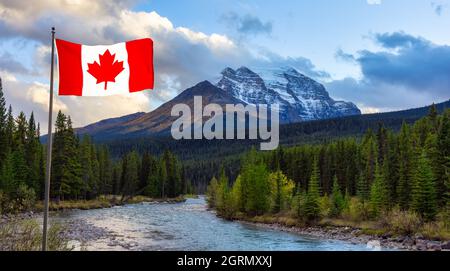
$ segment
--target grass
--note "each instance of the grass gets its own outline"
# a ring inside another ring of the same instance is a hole
[[[37,251],[41,250],[42,234],[41,228],[37,221],[32,219],[25,220],[15,220],[0,224],[0,251]],[[48,234],[48,250],[53,251],[60,251],[71,250],[68,246],[68,241],[62,235],[63,227],[58,224],[52,224],[49,229]]]
[[[332,218],[326,217],[319,220],[314,224],[308,224],[294,217],[288,213],[276,214],[267,214],[256,216],[250,216],[240,213],[234,216],[234,219],[256,223],[269,224],[277,224],[288,227],[294,227],[303,228],[308,225],[317,226],[325,228],[342,227],[348,227],[362,230],[359,233],[374,236],[381,236],[385,235],[394,236],[413,236],[420,235],[429,240],[444,241],[450,240],[450,231],[448,225],[445,221],[439,220],[432,222],[418,223],[414,215],[406,213],[394,212],[382,220],[354,220],[347,218]],[[390,221],[387,224],[386,220]]]
[[[97,198],[98,199],[86,200],[67,200],[56,202],[52,201],[49,205],[49,210],[54,211],[66,210],[73,209],[77,209],[86,210],[93,209],[110,208],[110,207],[122,204],[121,201],[121,196],[113,195],[104,195]],[[174,198],[152,198],[144,196],[138,195],[128,200],[125,204],[133,204],[145,202],[167,202],[174,203],[181,202],[185,201],[185,197],[181,196]],[[37,211],[43,211],[44,205],[42,201],[36,202],[35,209]]]

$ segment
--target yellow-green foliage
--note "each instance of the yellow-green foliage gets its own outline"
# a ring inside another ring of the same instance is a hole
[[[410,211],[403,211],[398,208],[395,208],[389,212],[384,216],[382,220],[387,228],[391,231],[395,233],[405,235],[409,235],[414,233],[418,231],[421,225],[421,221],[420,217],[417,213]]]
[[[275,172],[270,174],[269,177],[271,195],[271,199],[270,208],[272,212],[278,212],[288,210],[291,206],[293,192],[295,185],[293,181],[289,179],[280,171]]]
[[[370,210],[368,204],[360,200],[356,197],[354,197],[349,200],[348,208],[344,209],[343,214],[342,212],[342,217],[349,220],[358,222],[361,221],[366,220],[369,218],[369,214]]]
[[[319,201],[320,211],[321,217],[325,217],[329,215],[331,213],[332,207],[332,202],[330,198],[326,195],[324,196],[322,196]]]

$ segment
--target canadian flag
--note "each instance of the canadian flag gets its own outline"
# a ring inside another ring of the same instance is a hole
[[[59,95],[92,96],[105,96],[140,91],[146,89],[153,89],[154,83],[153,52],[153,40],[146,38],[106,46],[102,45],[92,46],[88,46],[74,43],[58,39],[55,40],[57,50],[59,71]]]

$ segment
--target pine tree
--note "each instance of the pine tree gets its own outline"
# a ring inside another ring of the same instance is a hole
[[[430,107],[427,117],[431,124],[432,128],[435,133],[438,131],[439,127],[438,115],[438,111],[436,105],[433,103]]]
[[[399,152],[398,158],[399,164],[399,180],[397,186],[396,193],[398,198],[398,202],[401,208],[404,210],[408,209],[410,201],[411,185],[412,181],[413,159],[413,153],[411,139],[411,135],[409,127],[406,123],[403,123],[399,136],[399,140],[398,144]]]
[[[437,212],[436,192],[435,187],[435,181],[430,163],[425,151],[423,151],[418,161],[417,168],[414,175],[414,184],[412,188],[411,194],[412,200],[411,205],[412,209],[422,215],[426,220],[432,220],[435,216]]]
[[[91,179],[93,178],[91,154],[91,143],[89,135],[85,135],[82,139],[80,145],[80,155],[81,169],[82,187],[81,194],[84,199],[87,199],[88,195],[88,191],[90,191],[89,183],[90,184],[91,183]],[[116,189],[114,193],[118,191]]]
[[[210,182],[207,188],[206,194],[207,198],[208,206],[211,208],[215,208],[217,203],[217,198],[218,188],[219,184],[217,179],[214,177],[213,177]]]
[[[332,206],[330,211],[330,215],[335,217],[340,215],[343,210],[345,207],[345,202],[337,180],[337,179],[336,175],[334,178],[331,197]]]
[[[27,163],[28,169],[27,185],[31,188],[38,194],[40,194],[40,184],[39,179],[40,181],[39,175],[41,174],[39,161],[40,157],[40,144],[36,125],[33,112],[32,112],[28,122],[26,136],[25,154],[25,158]]]
[[[139,183],[139,165],[140,161],[137,152],[133,151],[128,154],[124,157],[122,165],[123,165],[121,185],[122,195],[122,200],[127,196],[132,196],[135,192]]]
[[[245,209],[246,213],[250,215],[259,215],[265,213],[270,207],[270,192],[269,173],[265,165],[253,148],[243,160],[241,176],[242,180],[242,194],[244,199]]]
[[[7,153],[2,164],[1,163],[0,172],[0,191],[4,191],[7,195],[11,193],[15,190],[16,186],[14,175],[14,167],[13,163],[14,163],[12,155],[9,153]]]
[[[441,123],[440,128],[437,135],[437,157],[434,165],[436,182],[437,194],[438,202],[440,206],[445,206],[450,199],[450,186],[446,185],[449,181],[450,167],[449,161],[450,153],[450,109],[448,109],[443,112],[441,119]]]
[[[219,214],[220,215],[227,218],[231,217],[233,215],[230,204],[230,195],[229,182],[227,176],[226,176],[224,168],[222,167],[220,175],[218,182],[218,184],[216,196],[216,208]]]
[[[67,185],[67,189],[63,189],[63,193],[70,198],[77,199],[80,195],[82,191],[83,187],[82,172],[82,167],[80,163],[79,144],[77,137],[76,138],[72,125],[71,117],[67,117],[65,136],[65,152],[68,157],[67,162],[66,169],[65,173],[67,174],[64,180],[64,185]]]
[[[375,143],[374,136],[371,130],[369,130],[366,134],[363,139],[362,148],[362,152],[364,164],[364,173],[363,177],[364,177],[366,182],[370,185],[374,182],[375,166],[375,165],[377,161],[376,144]]]
[[[370,199],[370,186],[365,178],[363,174],[360,174],[357,185],[357,195],[360,201],[362,202],[364,208],[365,203]]]
[[[6,133],[7,115],[6,102],[5,100],[3,91],[1,77],[0,79],[0,165],[1,165],[5,158],[9,149],[7,143],[8,145]]]
[[[141,165],[140,169],[140,174],[139,178],[140,180],[139,185],[139,189],[144,189],[147,187],[149,179],[151,162],[151,157],[149,153],[147,152],[145,152],[142,157]]]
[[[23,146],[22,147],[26,145],[26,137],[28,128],[28,124],[24,112],[20,112],[16,120],[16,122],[17,128],[14,135],[15,135],[15,142],[21,146]]]
[[[375,175],[375,179],[373,183],[372,184],[370,192],[370,203],[372,214],[375,217],[379,216],[382,212],[386,210],[388,205],[388,199],[387,197],[388,193],[385,182],[384,181],[380,166],[376,163]]]
[[[11,105],[10,104],[8,111],[6,125],[5,133],[7,145],[7,150],[5,151],[10,151],[13,147],[17,145],[14,141],[14,136],[16,129],[15,121],[13,116],[12,109]]]
[[[320,208],[319,204],[320,194],[319,177],[320,175],[317,158],[313,163],[313,167],[312,172],[308,186],[308,191],[305,200],[304,209],[304,213],[308,221],[309,220],[314,220],[318,218],[320,214]]]

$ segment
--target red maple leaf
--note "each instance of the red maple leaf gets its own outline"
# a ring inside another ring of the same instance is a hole
[[[98,84],[104,81],[105,85],[104,89],[107,90],[107,82],[115,82],[115,77],[119,74],[124,70],[123,61],[115,61],[115,54],[113,55],[110,54],[109,50],[106,50],[103,55],[99,55],[100,65],[95,61],[92,63],[88,63],[88,71],[91,75],[97,79],[97,84]]]

